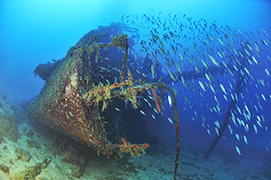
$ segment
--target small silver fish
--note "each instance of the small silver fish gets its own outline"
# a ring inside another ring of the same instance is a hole
[[[144,115],[147,115],[141,110],[140,109],[140,113]]]
[[[241,155],[241,154],[240,150],[238,146],[236,146],[236,150],[239,155]]]
[[[168,101],[171,108],[172,106],[172,100],[170,95],[168,95]]]
[[[172,122],[171,118],[168,117],[168,121],[172,124],[173,124],[173,120]]]

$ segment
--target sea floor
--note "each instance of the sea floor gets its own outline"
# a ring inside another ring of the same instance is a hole
[[[33,179],[38,180],[75,180],[77,179],[84,180],[166,180],[173,179],[173,175],[175,155],[175,148],[156,146],[152,146],[147,150],[146,154],[136,158],[129,157],[108,159],[102,155],[98,156],[96,152],[89,148],[37,122],[29,120],[25,115],[24,110],[15,104],[6,100],[5,96],[0,96],[0,121],[1,125],[0,130],[0,180],[29,180]],[[221,152],[214,152],[207,160],[203,158],[199,148],[196,147],[182,146],[177,179],[184,180],[271,180],[271,166],[254,160],[244,159],[237,162],[230,159],[224,158]]]

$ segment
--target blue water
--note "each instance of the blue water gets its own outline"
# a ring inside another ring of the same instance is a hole
[[[44,81],[34,75],[33,71],[37,65],[64,57],[71,46],[75,44],[84,34],[101,25],[107,26],[112,22],[121,22],[131,27],[138,28],[140,35],[139,39],[133,38],[136,44],[131,51],[131,55],[138,54],[138,59],[143,59],[146,55],[139,44],[141,40],[150,41],[150,30],[156,29],[160,35],[175,31],[179,32],[180,23],[195,28],[191,30],[185,29],[182,35],[186,34],[188,38],[185,42],[180,39],[174,41],[179,49],[175,55],[171,47],[172,42],[165,42],[165,49],[169,51],[172,58],[178,59],[182,48],[190,47],[190,51],[183,63],[180,59],[182,71],[195,70],[195,65],[199,68],[205,68],[201,62],[202,56],[206,49],[202,43],[208,34],[217,40],[211,48],[215,51],[211,53],[219,63],[230,59],[241,58],[240,56],[220,58],[216,50],[233,52],[233,48],[226,45],[221,45],[217,39],[221,34],[217,35],[215,29],[220,30],[230,28],[229,32],[236,44],[235,50],[245,53],[244,49],[250,49],[242,45],[242,42],[250,44],[253,50],[244,59],[249,58],[252,63],[247,65],[249,72],[243,88],[238,96],[236,106],[232,111],[235,117],[235,123],[231,117],[229,124],[232,130],[227,126],[225,132],[215,148],[228,152],[228,156],[236,158],[250,158],[262,161],[266,160],[271,161],[271,115],[270,111],[271,103],[270,83],[271,67],[270,39],[271,33],[271,3],[267,1],[246,0],[232,1],[139,1],[118,1],[103,0],[94,2],[90,1],[39,1],[29,0],[13,1],[1,0],[0,8],[0,92],[16,102],[27,101],[37,96],[44,85]],[[215,128],[219,129],[222,124],[234,91],[236,74],[242,67],[232,75],[228,72],[212,76],[212,83],[209,83],[205,76],[187,80],[188,89],[183,86],[181,79],[174,81],[166,70],[170,69],[173,73],[178,73],[177,65],[169,69],[166,65],[166,61],[161,54],[158,59],[165,71],[160,70],[160,75],[164,76],[164,80],[171,88],[175,87],[177,91],[178,107],[178,113],[180,117],[180,132],[181,144],[189,144],[203,149],[201,155],[202,157],[217,134]],[[158,115],[151,109],[146,110],[146,117],[138,113],[139,118],[149,121],[146,125],[150,133],[156,134],[161,139],[161,143],[168,143],[175,147],[175,126],[168,121],[168,117],[174,120],[174,110],[168,103],[166,94],[164,95],[163,104],[163,115]],[[206,20],[208,27],[215,23],[216,28],[200,31],[191,23],[200,21],[199,25],[204,24],[202,19]],[[162,23],[166,22],[167,29],[159,28],[153,21],[159,17]],[[193,66],[188,59],[192,54],[199,59]],[[154,81],[159,79],[159,77],[152,78],[151,66],[149,66],[148,78]],[[205,53],[208,67],[214,65]],[[150,48],[159,49],[158,43],[153,43]],[[205,83],[213,84],[215,94]],[[220,108],[220,113],[213,109],[218,103]],[[206,91],[200,86],[198,81],[202,82]],[[256,51],[255,41],[259,47],[259,52]],[[197,45],[198,50],[193,49],[193,43]],[[224,86],[226,93],[221,89],[220,83]],[[224,42],[229,40],[222,36]],[[253,61],[252,56],[256,58],[257,62]],[[246,118],[248,113],[252,117]],[[197,39],[188,39],[195,36]],[[153,114],[158,122],[154,121]],[[168,142],[164,142],[165,136]],[[246,123],[249,128],[245,129]]]

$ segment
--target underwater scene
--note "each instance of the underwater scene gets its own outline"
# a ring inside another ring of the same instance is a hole
[[[187,1],[181,0],[156,1],[98,0],[94,1],[80,0],[55,1],[51,0],[0,0],[0,180],[172,180],[271,180],[271,28],[271,3],[266,0],[238,0],[234,1],[196,0]]]

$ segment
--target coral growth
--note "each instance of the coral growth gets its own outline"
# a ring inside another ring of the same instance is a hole
[[[126,99],[127,101],[132,98],[132,103],[135,109],[137,106],[137,100],[136,95],[137,93],[134,87],[132,76],[130,71],[128,71],[129,79],[120,83],[116,83],[103,85],[101,82],[98,86],[93,85],[92,89],[82,96],[86,101],[85,103],[89,106],[93,105],[98,106],[101,101],[103,102],[102,111],[105,110],[109,102],[109,101],[118,96],[122,99]],[[128,90],[122,88],[122,87],[126,85],[130,87],[131,88],[127,91]],[[115,90],[120,87],[122,89],[119,91]]]
[[[156,92],[153,88],[151,88],[153,95],[153,97],[155,101],[158,112],[161,112],[161,110],[158,99]]]
[[[123,155],[120,153],[129,153],[133,156],[131,157],[137,157],[141,155],[142,154],[140,153],[145,154],[145,148],[146,150],[149,146],[150,145],[146,143],[142,144],[132,144],[127,141],[123,138],[121,140],[123,144],[119,145],[112,145],[111,148],[116,148],[120,150],[119,154],[122,158]]]
[[[48,168],[46,167],[50,164],[51,160],[52,159],[45,159],[41,162],[43,163],[38,163],[34,166],[27,167],[26,170],[16,173],[11,179],[12,180],[35,180],[37,175],[38,176],[41,173],[42,169]]]
[[[0,165],[0,171],[1,169],[4,173],[9,174],[9,167],[5,165],[1,164]]]
[[[128,40],[128,36],[125,34],[121,34],[121,35],[117,37],[118,36],[113,36],[112,41],[113,42],[109,45],[107,46],[109,47],[113,46],[123,48],[123,49],[128,47],[129,45]]]
[[[16,148],[15,153],[16,151],[17,159],[28,162],[31,160],[31,155],[26,151],[22,149],[18,148]]]

